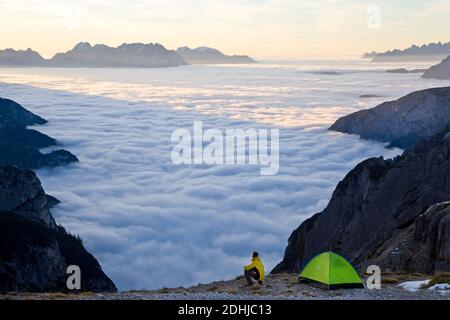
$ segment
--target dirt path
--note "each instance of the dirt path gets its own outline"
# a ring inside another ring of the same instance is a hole
[[[268,276],[264,284],[248,287],[242,277],[228,281],[222,281],[185,288],[162,289],[151,291],[129,291],[114,293],[98,293],[66,294],[60,293],[34,294],[26,293],[0,296],[0,299],[65,299],[88,300],[201,300],[211,300],[268,299],[272,300],[283,299],[308,300],[324,299],[347,300],[401,300],[405,299],[410,300],[450,300],[449,292],[431,291],[427,289],[421,289],[416,292],[410,292],[398,286],[400,282],[408,280],[424,280],[423,276],[410,276],[400,275],[385,277],[387,283],[383,284],[381,290],[355,289],[335,290],[329,291],[305,284],[298,284],[296,275],[281,274]]]

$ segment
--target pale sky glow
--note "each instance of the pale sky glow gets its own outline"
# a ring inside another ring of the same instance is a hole
[[[103,43],[115,46],[125,42],[159,42],[171,50],[184,45],[193,47],[206,45],[217,48],[228,54],[248,54],[257,58],[298,58],[316,56],[331,56],[359,55],[366,51],[408,47],[413,43],[420,44],[439,41],[450,41],[450,0],[309,0],[137,0],[133,1],[105,0],[90,1],[86,0],[0,0],[0,48],[25,49],[29,47],[48,57],[59,51],[66,51],[79,42]],[[368,28],[367,23],[369,17],[367,11],[370,5],[378,6],[381,11],[380,29]]]

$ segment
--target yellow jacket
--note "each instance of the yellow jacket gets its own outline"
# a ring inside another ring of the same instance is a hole
[[[255,268],[258,272],[260,276],[260,277],[258,280],[264,281],[265,275],[264,266],[262,262],[259,257],[254,257],[256,258],[252,258],[252,261],[250,265],[244,266],[244,270],[246,270],[248,271]]]

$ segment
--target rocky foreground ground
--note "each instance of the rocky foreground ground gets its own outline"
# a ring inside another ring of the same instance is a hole
[[[250,300],[256,299],[281,300],[321,300],[325,299],[346,300],[450,300],[450,290],[431,290],[427,288],[422,288],[414,292],[404,289],[400,284],[411,281],[421,281],[431,278],[420,274],[409,275],[405,274],[389,274],[382,276],[383,284],[381,290],[355,289],[346,289],[329,291],[305,284],[298,283],[296,274],[280,274],[267,276],[267,280],[262,286],[258,285],[251,287],[246,286],[245,280],[241,277],[228,281],[221,281],[208,284],[201,284],[193,287],[185,288],[162,289],[151,291],[127,291],[115,293],[93,293],[89,292],[78,294],[50,293],[20,293],[0,295],[0,299],[27,300],[146,300],[235,300],[245,299]]]

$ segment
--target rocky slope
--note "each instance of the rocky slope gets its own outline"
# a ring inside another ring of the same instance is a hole
[[[448,57],[438,64],[431,67],[424,73],[423,78],[446,80],[450,79],[450,54]]]
[[[386,142],[390,142],[390,146],[404,148],[408,148],[414,145],[417,140],[431,137],[445,128],[450,121],[450,87],[445,87],[441,88],[435,88],[414,92],[395,101],[386,102],[374,108],[356,112],[338,119],[329,129],[346,133],[351,133],[360,135],[364,139],[371,139]]]
[[[46,120],[28,111],[18,104],[10,100],[0,98],[0,165],[14,165],[23,168],[35,169],[46,166],[50,167],[68,164],[79,161],[74,155],[65,150],[56,150],[46,154],[42,154],[39,149],[57,145],[56,140],[35,130],[27,129],[27,126],[34,125],[41,125],[46,123]]]
[[[30,49],[24,50],[20,50],[7,49],[3,50],[0,50],[0,66],[43,66],[47,61],[38,53]]]
[[[179,47],[176,51],[182,58],[190,64],[242,64],[255,63],[257,62],[248,56],[244,55],[234,55],[232,56],[226,55],[219,51],[219,50],[207,47],[201,47],[193,49],[186,47]]]
[[[23,127],[40,124],[41,125],[47,123],[46,120],[30,112],[18,104],[11,100],[0,98],[0,126],[3,126],[5,124],[14,124]]]
[[[67,291],[66,282],[67,277],[66,270],[68,265],[78,265],[81,269],[82,291],[117,291],[114,283],[104,274],[95,258],[85,250],[80,239],[68,234],[61,226],[57,226],[51,214],[50,209],[53,199],[45,194],[37,177],[32,171],[19,169],[11,166],[0,166],[0,292],[19,291]]]
[[[274,268],[273,272],[299,272],[312,257],[323,251],[332,250],[346,256],[360,271],[370,264],[379,264],[384,270],[429,273],[440,271],[450,271],[450,216],[449,205],[445,202],[450,200],[450,134],[438,134],[427,142],[419,143],[413,148],[393,160],[385,160],[381,158],[371,158],[359,164],[338,184],[326,209],[305,221],[291,234],[283,261]]]
[[[48,61],[48,65],[54,67],[131,67],[140,68],[163,67],[178,66],[187,64],[176,52],[168,50],[160,44],[145,44],[139,43],[127,44],[123,44],[116,48],[111,47],[101,44],[92,46],[86,42],[77,44],[71,51],[56,54],[53,58]]]
[[[442,202],[432,206],[416,218],[413,224],[402,229],[397,234],[384,244],[377,250],[371,263],[378,265],[384,269],[389,269],[404,270],[414,272],[417,270],[429,271],[440,270],[450,270],[450,202]],[[430,261],[430,257],[435,257],[436,259]]]

